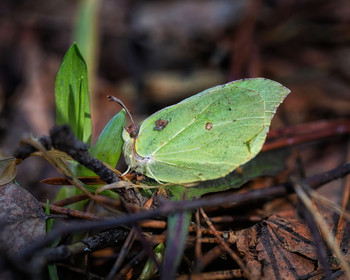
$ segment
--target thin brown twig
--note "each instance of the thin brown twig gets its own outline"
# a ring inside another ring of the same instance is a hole
[[[134,230],[131,230],[129,233],[127,238],[123,244],[123,245],[118,256],[118,257],[113,265],[113,266],[108,275],[106,278],[106,280],[111,280],[115,276],[117,272],[120,268],[126,257],[131,247],[135,240],[136,235]]]
[[[144,236],[140,226],[137,222],[133,224],[133,229],[138,239],[141,243],[143,247],[145,252],[153,262],[156,266],[159,271],[161,267],[161,266],[154,252],[150,242],[148,242],[147,238]],[[150,199],[145,202],[144,207],[145,209],[149,209],[152,205],[154,200],[154,194]],[[123,205],[129,213],[132,213],[132,209],[128,208],[128,204]]]
[[[203,208],[199,208],[199,210],[202,216],[205,220],[210,229],[215,232],[214,233],[215,237],[219,240],[220,244],[222,247],[238,265],[242,271],[243,271],[245,276],[249,279],[252,279],[252,277],[250,274],[250,273],[245,266],[243,262],[235,252],[228,246],[224,240],[216,230],[216,229],[212,223],[209,218],[204,211]]]
[[[295,127],[294,129],[298,134],[289,134],[293,128],[286,129],[283,133],[273,132],[269,134],[270,138],[279,134],[283,135],[284,132],[287,136],[288,134],[292,135],[289,137],[284,136],[284,137],[268,141],[263,145],[262,151],[268,151],[285,147],[314,141],[333,136],[337,135],[348,134],[350,133],[350,122],[347,120],[337,120],[339,121],[330,122],[326,124],[318,125],[313,123],[308,125],[304,125],[304,127]]]
[[[337,120],[311,122],[309,123],[304,123],[292,126],[283,127],[278,129],[271,130],[268,132],[267,139],[270,140],[277,138],[281,138],[291,136],[310,134],[321,131],[327,131],[326,135],[333,135],[346,134],[350,133],[350,119],[335,119]]]
[[[332,273],[329,260],[328,257],[328,251],[325,244],[324,239],[319,229],[319,226],[315,220],[315,219],[311,213],[303,204],[300,208],[299,211],[304,214],[303,215],[303,219],[305,222],[307,226],[311,236],[313,240],[314,246],[316,250],[318,262],[320,266],[323,269],[324,273],[324,278],[326,279],[330,279]],[[313,207],[316,212],[318,211],[316,202],[310,200]]]
[[[231,270],[216,271],[201,273],[197,273],[189,275],[181,275],[175,279],[178,280],[189,280],[187,279],[196,280],[209,280],[214,279],[221,280],[225,279],[242,278],[243,276],[241,270],[235,269]]]
[[[136,263],[137,263],[146,256],[146,254],[144,250],[143,250],[138,254],[132,259],[131,259],[129,263],[123,267],[117,275],[116,274],[115,280],[118,280],[125,279],[125,275],[126,275],[132,270]]]
[[[54,166],[60,173],[64,175],[71,184],[75,186],[91,199],[93,199],[93,195],[88,191],[84,188],[83,184],[76,178],[74,177],[72,172],[67,168],[69,167],[64,166],[63,162],[56,158],[51,156],[46,149],[40,142],[35,139],[31,137],[22,140],[25,142],[34,147],[39,151],[42,152],[44,158]]]
[[[194,269],[193,264],[193,263],[190,259],[190,258],[185,255],[183,255],[183,261],[187,264],[187,268],[190,273],[192,273]]]
[[[167,223],[166,221],[156,220],[144,220],[139,223],[142,228],[149,228],[162,229],[166,229],[167,225]],[[207,228],[200,228],[201,234],[209,234],[213,235],[213,231]],[[198,230],[198,226],[196,225],[190,225],[189,230],[189,232],[196,232],[196,234]],[[249,221],[257,222],[261,221],[261,218],[252,218],[254,219],[249,219]],[[224,222],[228,222],[232,220],[231,219],[226,219],[228,220]],[[216,220],[216,222],[221,222],[217,220]]]
[[[308,210],[312,215],[318,225],[321,232],[324,237],[325,241],[335,256],[338,258],[343,270],[344,270],[347,279],[350,279],[350,268],[345,259],[339,248],[335,243],[334,238],[330,230],[329,230],[327,225],[322,217],[314,208],[311,200],[306,193],[303,188],[303,184],[295,184],[294,186],[296,193]]]
[[[199,213],[198,209],[195,213],[196,225],[196,233],[195,250],[195,254],[197,262],[202,258],[202,254],[201,241],[202,235],[200,219]]]
[[[82,193],[82,194],[75,195],[61,200],[54,202],[49,203],[52,205],[63,207],[64,206],[65,206],[73,204],[84,200],[88,199],[88,196],[86,194]]]
[[[161,229],[165,229],[167,226],[167,222],[158,220],[145,220],[140,222],[140,226],[144,228],[150,228]]]
[[[107,167],[103,163],[103,162],[92,156],[88,151],[88,145],[77,139],[77,138],[71,128],[68,125],[54,126],[50,131],[50,136],[53,147],[70,155],[73,159],[96,173],[104,181],[109,184],[119,181],[119,179],[117,175]]]
[[[40,181],[40,183],[42,183],[52,185],[69,185],[69,181],[66,178],[62,177],[55,177],[51,178],[47,178]],[[80,181],[87,185],[95,185],[106,184],[106,182],[99,178],[101,177],[98,176],[93,176],[89,177],[77,177]]]
[[[148,243],[153,245],[155,246],[160,244],[158,243],[165,243],[167,239],[166,233],[163,233],[159,235],[155,234],[149,235],[145,235],[145,237]]]
[[[86,271],[83,269],[77,267],[73,265],[69,265],[64,263],[57,263],[56,265],[60,267],[62,267],[73,272],[80,274],[82,274],[82,277],[86,277]],[[89,279],[100,280],[104,280],[105,278],[93,273],[89,272],[88,275],[89,275]]]
[[[119,255],[115,262],[106,279],[112,279],[120,268],[133,244],[137,235],[138,235],[134,227],[130,232],[127,238],[122,247]],[[153,197],[146,201],[145,205],[144,205],[146,209],[149,209],[152,204],[153,200]],[[127,210],[131,211],[135,209],[132,209],[128,208],[128,204],[124,202],[124,206],[125,206]]]
[[[124,204],[124,202],[120,199],[117,200],[103,195],[96,195],[95,193],[95,201],[101,204],[102,205],[107,206],[114,209],[120,210]],[[135,209],[140,209],[140,207],[135,205],[134,204]]]
[[[49,206],[50,212],[53,212],[59,214],[64,214],[71,217],[83,219],[88,220],[100,220],[104,218],[90,213],[72,209],[62,207],[50,204]],[[47,207],[46,203],[39,202],[39,203],[44,209]]]
[[[201,232],[202,234],[206,234],[213,235],[213,231],[211,229],[207,228],[205,228],[201,227]],[[192,224],[189,228],[189,232],[196,232],[197,230],[197,226],[193,225]],[[219,231],[221,233],[225,233],[220,231]]]
[[[216,246],[204,254],[201,258],[202,259],[197,260],[196,267],[195,267],[197,272],[199,272],[203,270],[206,266],[214,260],[216,259],[222,254],[223,250],[221,245],[218,245]]]
[[[160,235],[152,234],[152,235],[151,239],[147,239],[150,240],[148,241],[154,244],[162,243],[166,242],[167,238],[166,235],[162,234]],[[201,239],[201,243],[212,244],[218,244],[218,241],[216,237],[202,237]],[[188,236],[186,240],[187,243],[185,244],[195,244],[196,240],[196,237],[192,236]]]
[[[311,196],[313,199],[322,204],[331,208],[334,212],[339,214],[340,215],[342,214],[344,218],[350,221],[350,212],[340,206],[336,203],[328,199],[323,196],[319,195],[316,191],[312,190],[309,189],[308,192]]]
[[[345,213],[341,212],[339,218],[336,229],[335,240],[337,244],[339,247],[343,238],[345,227],[344,218],[344,214]],[[341,203],[341,207],[346,210],[349,201],[350,193],[350,177],[346,177],[345,180],[345,186],[343,190],[342,200]],[[347,153],[347,161],[350,161],[350,140],[348,140]]]
[[[159,272],[161,268],[161,266],[154,252],[152,247],[152,243],[148,241],[148,240],[144,235],[139,225],[138,224],[134,224],[133,227],[134,230],[138,239],[141,243],[143,247],[145,252],[155,265],[157,268]]]
[[[256,223],[261,221],[264,219],[260,216],[256,215],[250,215],[248,216],[225,216],[211,217],[211,221],[214,223],[224,223],[241,222],[247,222]]]

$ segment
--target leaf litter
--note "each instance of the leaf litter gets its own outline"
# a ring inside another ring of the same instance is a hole
[[[244,49],[248,55],[243,55],[239,49],[235,48],[233,60],[234,69],[228,69],[239,77],[252,75],[263,72],[287,81],[291,86],[293,94],[284,105],[284,111],[280,117],[292,124],[308,122],[315,126],[314,120],[321,120],[329,124],[328,128],[336,127],[330,119],[336,117],[348,117],[349,100],[348,95],[349,89],[347,80],[349,76],[348,67],[347,25],[344,26],[344,19],[348,19],[347,1],[305,1],[301,9],[292,1],[282,6],[268,7],[264,10],[268,16],[261,19],[255,14],[247,13],[246,23],[253,22],[248,31],[241,25],[243,31],[231,41],[232,33],[227,38],[221,38],[220,45],[215,45],[219,54],[224,53],[235,44],[240,46],[239,42],[243,42]],[[323,272],[314,256],[315,250],[310,252],[306,241],[312,239],[302,218],[300,203],[294,194],[261,204],[251,201],[248,208],[241,208],[237,212],[234,206],[209,207],[204,209],[208,216],[230,216],[230,222],[219,222],[215,224],[216,229],[224,234],[235,229],[235,234],[240,235],[243,241],[250,240],[246,248],[237,241],[237,250],[244,253],[241,257],[251,272],[252,277],[274,278],[277,272],[272,268],[273,264],[280,275],[287,275],[291,278],[301,275],[310,279],[322,279]],[[284,146],[292,140],[299,143],[298,152],[307,177],[325,172],[348,161],[344,156],[348,140],[335,131],[329,131],[327,138],[321,137],[313,131],[305,134],[304,140],[298,140],[298,135],[292,133],[284,140]],[[216,255],[220,262],[213,261],[195,274],[192,270],[191,261],[194,235],[192,231],[188,238],[187,249],[178,273],[184,277],[191,275],[200,279],[229,279],[243,276],[233,261],[225,262],[224,253]],[[343,212],[345,226],[338,227],[339,221],[336,213],[344,211],[330,206],[326,207],[313,197],[315,206],[324,218],[329,228],[335,233],[339,233],[336,240],[345,254],[345,258],[349,261],[348,216]],[[148,94],[155,96],[155,100],[162,102],[162,93],[171,92],[165,98],[177,98],[176,93],[187,93],[180,87],[181,79],[174,83],[170,83],[172,74],[162,69],[163,77],[161,81],[164,86],[161,91],[156,87],[157,81],[151,73],[147,73]],[[147,256],[141,248],[140,243],[136,242],[125,261],[121,270],[127,276],[137,275],[137,267],[142,261],[146,262]],[[344,181],[337,180],[322,187],[318,192],[346,209],[348,198],[342,203]],[[240,192],[281,182],[288,178],[292,171],[288,170],[268,179],[259,179],[243,187]],[[117,242],[112,251],[106,252],[103,258],[87,253],[88,257],[95,268],[105,269],[109,259],[118,254],[121,242]],[[20,110],[21,106],[15,106],[15,119],[22,118],[28,121],[34,116],[42,122],[49,122],[50,116],[38,117],[38,110],[31,116]],[[157,227],[159,220],[149,219],[148,224],[154,225],[153,230],[148,227],[143,228],[146,235],[156,235],[165,238],[164,227]],[[338,279],[346,279],[336,262],[332,262],[333,276]],[[202,221],[203,241],[216,240]],[[28,71],[44,80],[37,67],[33,68],[31,64],[26,64]],[[14,122],[19,125],[12,127],[23,131],[27,129],[23,120]],[[203,38],[218,36],[217,29],[211,29]],[[33,54],[28,51],[28,41],[23,41],[22,54]],[[38,62],[45,61],[47,52],[42,51],[42,55],[36,52]],[[32,36],[19,36],[23,38],[32,38],[31,43],[39,47],[39,41]],[[119,201],[115,209],[121,213],[127,213]],[[264,250],[263,244],[273,244],[277,249]],[[209,252],[208,243],[202,243],[203,254]],[[200,54],[203,48],[197,44],[191,47]],[[65,264],[72,270],[77,267],[66,260]],[[189,52],[179,49],[176,58]],[[177,35],[183,46],[188,47],[181,36]],[[313,144],[306,144],[306,137],[312,138]],[[33,97],[28,89],[22,92],[27,96]],[[156,53],[161,56],[163,45],[158,48]],[[272,264],[271,260],[277,258],[281,263]],[[30,27],[26,29],[27,35],[33,35]],[[251,223],[253,215],[261,218]],[[34,125],[42,129],[51,125]],[[186,78],[196,76],[186,72]],[[11,142],[18,141],[18,137],[6,141]],[[176,76],[183,77],[183,72],[177,72]],[[297,18],[303,19],[303,24],[299,24]],[[51,89],[45,89],[38,92],[49,92]],[[298,47],[298,42],[303,42],[302,48]],[[282,120],[276,120],[277,126],[281,124]],[[191,89],[187,92],[196,92],[198,90]],[[315,38],[309,34],[319,34]],[[236,245],[229,244],[234,250]],[[325,131],[319,129],[320,135]],[[194,70],[195,75],[201,72]],[[337,260],[331,255],[331,260]],[[33,174],[29,171],[30,179]],[[23,102],[27,105],[32,102]],[[119,52],[114,53],[119,56]],[[27,184],[22,185],[27,188]]]

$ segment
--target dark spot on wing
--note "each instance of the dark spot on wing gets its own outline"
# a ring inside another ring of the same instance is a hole
[[[207,122],[205,125],[205,129],[207,130],[211,130],[213,128],[213,124],[211,122]]]
[[[161,131],[166,127],[169,122],[166,120],[164,120],[160,119],[156,121],[155,124],[156,126],[154,128],[155,131]]]

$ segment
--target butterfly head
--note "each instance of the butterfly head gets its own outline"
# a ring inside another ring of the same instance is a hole
[[[138,134],[139,130],[139,127],[134,124],[132,124],[126,128],[125,129],[129,135],[130,138],[136,138]]]

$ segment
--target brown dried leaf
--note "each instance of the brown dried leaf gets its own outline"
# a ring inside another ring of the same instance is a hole
[[[237,232],[238,241],[237,246],[238,250],[244,254],[244,258],[252,273],[256,279],[300,279],[309,276],[316,270],[317,264],[317,257],[315,249],[309,233],[306,229],[306,225],[294,220],[286,220],[276,216],[272,216],[264,222],[258,224],[251,228]]]
[[[290,219],[288,221],[284,219],[280,218],[276,216],[272,216],[267,220],[265,221],[268,227],[270,232],[276,236],[280,242],[280,245],[290,252],[297,253],[307,257],[313,260],[317,260],[317,253],[312,241],[308,230],[306,225],[298,221]]]
[[[0,243],[7,251],[10,256],[18,253],[36,239],[37,239],[46,235],[45,226],[45,216],[44,212],[36,199],[28,192],[15,183],[11,183],[0,187]]]
[[[0,163],[0,167],[5,167],[0,175],[0,186],[10,183],[11,181],[15,179],[17,173],[16,164],[16,159],[14,158],[2,158]]]

